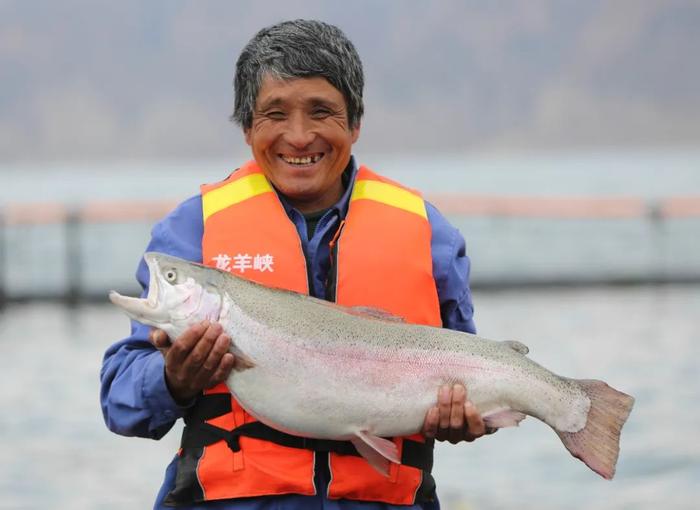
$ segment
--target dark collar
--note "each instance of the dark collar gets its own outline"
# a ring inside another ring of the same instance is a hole
[[[349,161],[341,177],[344,188],[344,192],[338,202],[324,211],[322,215],[331,210],[336,210],[340,218],[344,218],[346,216],[352,191],[353,185],[355,181],[358,169],[354,156],[351,156]],[[303,214],[297,210],[290,204],[285,196],[275,189],[288,216],[293,211],[303,217]]]

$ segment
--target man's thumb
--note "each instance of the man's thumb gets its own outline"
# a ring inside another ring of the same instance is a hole
[[[171,344],[169,339],[167,335],[163,330],[157,329],[152,329],[149,335],[149,339],[154,346],[158,349],[161,350],[169,348]]]

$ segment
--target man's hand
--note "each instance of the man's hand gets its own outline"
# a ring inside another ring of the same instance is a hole
[[[165,376],[168,387],[175,401],[183,404],[197,395],[203,390],[214,386],[227,378],[234,364],[234,356],[229,351],[231,338],[223,332],[222,325],[206,321],[192,326],[171,344],[165,332],[157,329],[152,330],[150,334],[150,340],[157,349],[163,354],[165,361]]]
[[[428,438],[434,438],[440,441],[446,440],[454,444],[464,440],[470,442],[486,434],[494,433],[496,429],[487,429],[482,418],[473,404],[467,400],[466,389],[462,384],[455,384],[451,389],[447,384],[439,388],[438,395],[438,404],[429,410],[426,416],[422,433]]]

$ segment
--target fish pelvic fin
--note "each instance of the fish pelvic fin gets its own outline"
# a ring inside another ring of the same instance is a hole
[[[364,431],[360,431],[350,440],[360,455],[375,469],[384,476],[389,476],[390,461],[399,465],[400,461],[397,446],[392,440],[385,439]]]
[[[589,398],[591,403],[585,427],[574,433],[559,431],[555,429],[567,450],[575,457],[580,459],[591,469],[606,479],[610,480],[614,477],[616,465],[619,453],[619,442],[621,430],[629,415],[634,404],[634,398],[611,387],[602,381],[592,380],[575,380]]]
[[[486,426],[492,428],[504,428],[518,426],[520,422],[527,417],[524,413],[510,409],[502,408],[481,415]]]

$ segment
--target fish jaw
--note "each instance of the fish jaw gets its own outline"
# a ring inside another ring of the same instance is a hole
[[[156,327],[160,327],[170,321],[170,315],[165,307],[165,300],[161,289],[163,284],[157,259],[147,256],[146,259],[150,274],[148,295],[144,298],[140,298],[124,296],[115,291],[109,292],[109,298],[112,303],[123,310],[130,318],[144,324]]]
[[[115,291],[110,291],[109,298],[112,303],[123,310],[130,318],[147,325],[155,326],[157,327],[167,321],[169,317],[163,309],[151,305],[148,299],[144,298],[136,298],[122,295]]]
[[[190,326],[205,319],[213,321],[218,320],[222,301],[217,289],[206,289],[192,277],[188,261],[175,261],[171,258],[155,253],[147,253],[144,257],[149,269],[150,274],[148,295],[144,298],[126,297],[112,290],[109,296],[111,302],[121,308],[131,318],[141,323],[161,329],[166,332],[171,339],[175,339]]]

